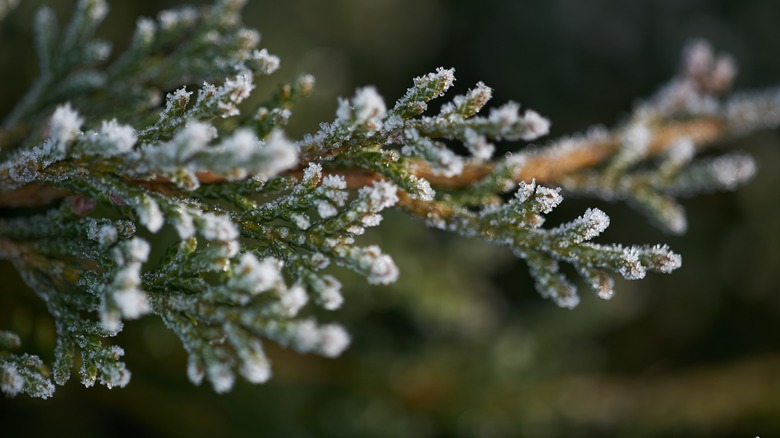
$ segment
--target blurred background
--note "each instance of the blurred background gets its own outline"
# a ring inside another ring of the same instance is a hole
[[[505,250],[431,230],[397,212],[386,218],[381,228],[363,239],[381,245],[401,267],[401,280],[390,287],[374,287],[342,270],[347,300],[342,309],[319,317],[342,322],[354,336],[352,347],[335,361],[297,354],[267,344],[276,376],[266,385],[254,386],[240,380],[231,394],[215,395],[209,386],[193,387],[185,377],[185,355],[177,339],[152,316],[128,323],[116,342],[125,348],[133,378],[127,389],[84,388],[74,379],[47,401],[0,397],[0,436],[109,436],[462,437],[662,437],[780,437],[780,203],[775,192],[780,184],[780,138],[776,129],[721,146],[746,150],[756,157],[760,169],[752,182],[734,192],[702,196],[686,201],[691,231],[680,237],[665,236],[625,206],[570,198],[549,217],[548,225],[572,219],[594,205],[611,215],[612,225],[598,242],[667,243],[683,256],[683,267],[670,275],[651,275],[639,282],[618,281],[616,296],[607,302],[584,292],[581,305],[572,311],[558,308],[535,293],[525,266]],[[374,84],[392,105],[415,77],[441,66],[456,68],[455,95],[482,81],[494,88],[494,106],[512,99],[552,119],[552,138],[577,132],[596,124],[617,125],[643,96],[651,95],[676,69],[681,48],[690,38],[705,37],[720,51],[732,53],[740,64],[738,90],[780,85],[780,2],[769,0],[523,0],[330,0],[251,0],[244,21],[264,34],[264,46],[283,60],[279,73],[258,80],[257,99],[304,71],[317,77],[316,93],[295,111],[289,135],[298,138],[334,116],[337,96],[351,96],[356,86]],[[0,114],[5,114],[33,80],[36,71],[30,28],[39,0],[26,0],[0,28]],[[26,348],[51,361],[54,344],[52,321],[35,295],[23,287],[7,263],[1,266],[0,327],[19,332]],[[109,1],[112,11],[100,33],[123,48],[139,15],[151,15],[180,1]],[[51,2],[64,18],[74,2]],[[501,153],[523,145],[503,144]]]

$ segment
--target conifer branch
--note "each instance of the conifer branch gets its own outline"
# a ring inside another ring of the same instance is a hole
[[[444,96],[455,80],[454,71],[442,68],[422,76],[390,108],[374,87],[359,88],[351,98],[340,99],[334,120],[298,141],[283,133],[297,100],[310,94],[314,79],[305,75],[284,86],[246,116],[241,109],[256,80],[276,70],[280,60],[259,47],[259,35],[240,24],[241,0],[217,0],[211,7],[175,9],[138,22],[130,47],[108,64],[110,47],[93,35],[109,9],[104,0],[80,0],[66,29],[58,33],[53,15],[45,8],[38,14],[36,44],[41,73],[28,93],[1,123],[0,206],[37,205],[45,209],[0,220],[0,258],[12,262],[27,285],[46,302],[58,335],[51,373],[38,357],[10,352],[20,344],[11,332],[0,332],[0,390],[12,397],[21,392],[44,399],[67,380],[78,362],[83,385],[126,386],[131,376],[121,359],[125,351],[109,342],[131,320],[154,313],[178,336],[188,354],[187,376],[197,385],[206,379],[218,393],[230,390],[238,374],[254,384],[267,381],[272,373],[264,342],[333,358],[350,345],[349,333],[339,324],[314,320],[311,307],[334,311],[344,303],[340,281],[326,269],[331,264],[354,271],[370,284],[391,284],[401,275],[391,256],[359,237],[382,221],[384,211],[397,206],[432,227],[506,247],[527,262],[539,293],[565,308],[577,306],[579,281],[606,300],[614,294],[614,275],[634,281],[651,272],[669,273],[680,266],[682,257],[663,245],[612,245],[593,242],[611,223],[607,214],[593,207],[571,221],[545,228],[545,216],[564,200],[561,192],[630,202],[671,233],[685,231],[685,219],[676,197],[738,186],[753,174],[755,165],[744,153],[697,160],[696,152],[712,143],[780,124],[780,94],[770,91],[727,97],[736,69],[730,57],[717,55],[702,41],[688,47],[680,73],[652,99],[637,107],[627,123],[609,132],[601,128],[494,159],[496,141],[536,142],[550,130],[548,119],[511,101],[484,112],[493,91],[482,83],[441,106],[437,115],[427,109],[430,101]],[[160,231],[175,237],[159,259],[150,258]],[[561,262],[573,266],[576,278],[562,274]],[[461,143],[467,155],[455,152],[447,142]]]

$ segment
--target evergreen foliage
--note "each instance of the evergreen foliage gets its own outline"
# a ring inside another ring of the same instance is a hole
[[[21,344],[15,333],[0,331],[0,389],[10,397],[20,393],[47,399],[77,366],[83,385],[126,386],[131,376],[121,359],[125,351],[110,342],[127,321],[154,313],[179,337],[189,357],[187,375],[196,385],[207,379],[217,393],[231,390],[237,373],[254,384],[268,381],[272,372],[262,342],[273,342],[300,352],[335,357],[348,347],[351,336],[340,324],[315,320],[312,307],[333,310],[342,306],[341,282],[325,269],[331,264],[353,270],[372,284],[392,284],[400,274],[391,256],[360,238],[367,228],[379,225],[387,208],[397,208],[435,228],[504,246],[526,261],[539,293],[565,308],[578,305],[578,281],[605,299],[614,295],[614,275],[634,281],[651,272],[670,273],[681,265],[681,256],[662,244],[636,245],[594,243],[611,221],[603,211],[592,207],[571,222],[545,227],[545,216],[563,201],[562,193],[629,202],[669,233],[683,233],[688,225],[677,197],[734,188],[754,175],[755,162],[743,152],[700,158],[700,152],[717,141],[778,125],[780,98],[775,90],[730,95],[736,65],[699,40],[686,48],[679,73],[616,129],[596,128],[584,134],[527,146],[547,134],[551,122],[536,112],[512,102],[484,111],[493,91],[483,83],[431,110],[431,102],[443,97],[455,81],[454,70],[442,68],[416,78],[406,93],[390,106],[374,87],[359,88],[351,98],[339,100],[334,120],[298,141],[283,132],[297,102],[311,93],[315,80],[306,74],[281,88],[256,109],[242,105],[257,81],[277,70],[280,60],[261,47],[259,34],[241,25],[241,0],[219,0],[207,8],[184,7],[139,20],[128,50],[112,58],[110,46],[93,35],[109,10],[104,0],[80,0],[67,27],[60,33],[52,11],[41,9],[35,23],[40,74],[25,97],[3,118],[0,130],[0,204],[7,207],[37,207],[0,220],[0,257],[11,262],[54,317],[57,336],[55,359],[48,367],[36,356],[15,352]],[[517,152],[494,158],[495,141],[521,142]],[[176,237],[171,245],[153,235],[167,232]],[[15,2],[0,0],[0,18]],[[575,278],[561,272],[561,262],[572,266]]]

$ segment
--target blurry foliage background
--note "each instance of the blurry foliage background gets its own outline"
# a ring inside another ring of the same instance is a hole
[[[131,322],[116,340],[125,350],[133,378],[127,389],[83,388],[76,377],[49,401],[0,398],[0,436],[218,436],[470,437],[645,436],[727,437],[780,436],[780,204],[776,193],[780,183],[780,139],[776,130],[724,145],[747,149],[761,166],[754,181],[732,193],[703,196],[687,202],[691,230],[682,237],[664,236],[626,206],[568,198],[547,224],[573,218],[589,206],[599,206],[612,217],[612,225],[600,242],[667,243],[683,255],[683,267],[671,275],[652,275],[639,282],[620,282],[610,303],[583,292],[583,302],[573,311],[560,309],[534,292],[524,265],[506,251],[430,230],[398,213],[387,218],[380,231],[365,237],[393,255],[402,270],[401,280],[391,287],[372,287],[340,270],[347,283],[347,303],[339,311],[319,317],[342,321],[354,335],[353,347],[337,360],[302,356],[268,345],[276,378],[261,387],[242,382],[229,395],[217,396],[208,386],[194,387],[185,378],[185,356],[177,340],[153,316]],[[599,124],[614,126],[640,97],[649,95],[675,71],[682,45],[692,37],[707,37],[717,49],[732,53],[740,63],[739,89],[780,85],[780,2],[769,0],[526,0],[522,1],[410,0],[251,0],[244,21],[263,33],[265,47],[282,58],[282,69],[271,77],[258,79],[257,99],[304,71],[317,76],[316,94],[297,109],[289,134],[297,138],[334,116],[337,96],[351,96],[355,87],[373,83],[391,104],[417,76],[441,66],[456,67],[456,94],[481,81],[495,89],[494,105],[513,99],[553,120],[552,138]],[[30,84],[36,72],[30,31],[37,0],[26,0],[6,21],[0,31],[0,114],[5,114]],[[50,360],[54,344],[51,321],[40,300],[23,286],[7,262],[1,266],[0,326],[22,334],[24,346]],[[151,15],[179,1],[109,1],[112,11],[101,32],[120,49],[126,45],[137,15]],[[64,20],[72,1],[50,1]]]

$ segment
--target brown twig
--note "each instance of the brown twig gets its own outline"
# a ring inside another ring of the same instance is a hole
[[[529,154],[523,166],[514,177],[517,182],[534,180],[553,185],[563,176],[580,170],[601,164],[615,154],[620,146],[619,134],[613,133],[606,138],[584,144],[574,148],[556,148],[554,143],[549,147],[543,148],[538,152]],[[649,147],[649,155],[661,154],[677,139],[687,137],[698,147],[706,146],[726,136],[725,122],[717,117],[700,117],[690,120],[670,122],[655,128]],[[434,188],[460,188],[469,186],[490,174],[496,168],[494,163],[468,164],[460,175],[449,177],[435,174],[427,163],[419,162],[412,165],[416,175],[429,181]],[[0,194],[0,206],[36,206],[45,205],[68,194],[65,190],[50,186],[33,184]],[[365,186],[382,177],[370,171],[359,169],[346,169],[333,172],[345,177],[348,187],[353,189]],[[162,178],[149,181],[137,180],[130,181],[144,185],[156,191],[164,192],[170,189],[170,182]],[[210,172],[201,172],[196,175],[202,184],[223,182],[224,178]],[[407,196],[402,199],[402,203],[407,206],[420,204]],[[297,169],[290,174],[300,178],[303,172]]]

